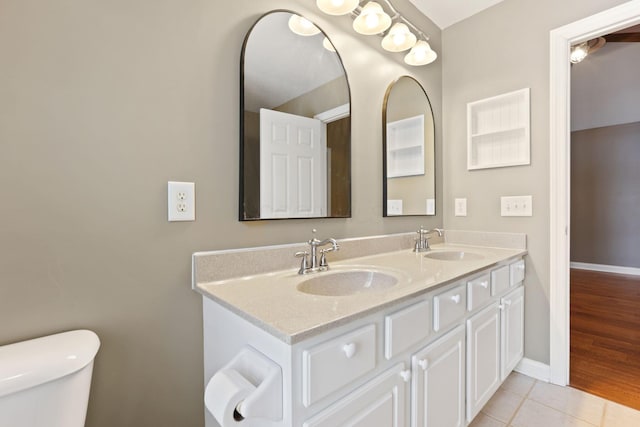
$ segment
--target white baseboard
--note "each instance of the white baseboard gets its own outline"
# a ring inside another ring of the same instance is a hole
[[[534,360],[526,358],[523,358],[517,366],[516,365],[515,371],[538,380],[546,382],[550,382],[550,366]]]
[[[595,271],[615,273],[620,274],[640,276],[640,268],[627,267],[585,263],[571,262],[570,265],[571,268],[586,270]]]

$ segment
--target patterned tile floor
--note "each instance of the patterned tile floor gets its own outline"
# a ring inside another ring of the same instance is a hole
[[[553,385],[513,372],[474,420],[469,427],[615,427],[640,427],[640,411],[635,410],[572,388]]]

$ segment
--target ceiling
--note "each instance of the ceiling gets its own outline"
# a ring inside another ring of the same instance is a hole
[[[413,4],[424,14],[430,19],[441,29],[448,27],[473,15],[504,0],[408,0]]]

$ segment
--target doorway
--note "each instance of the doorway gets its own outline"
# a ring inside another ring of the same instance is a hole
[[[569,292],[570,250],[570,83],[569,53],[570,46],[576,43],[585,42],[598,36],[614,32],[640,23],[640,0],[634,0],[584,19],[551,31],[550,37],[550,251],[550,382],[564,386],[569,383]]]

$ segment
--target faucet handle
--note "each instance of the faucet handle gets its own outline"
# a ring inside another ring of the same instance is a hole
[[[298,274],[305,274],[307,269],[308,269],[308,258],[309,252],[305,251],[295,252],[295,257],[302,257],[300,267]]]

